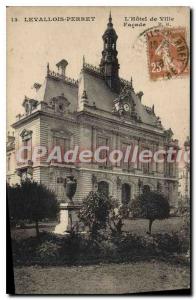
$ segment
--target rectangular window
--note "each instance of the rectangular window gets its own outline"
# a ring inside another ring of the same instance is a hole
[[[70,150],[70,140],[65,138],[57,137],[55,137],[54,140],[54,146],[60,146],[61,150],[63,153],[69,150]]]
[[[27,148],[24,148],[23,153],[23,159],[25,159],[25,161],[28,157],[28,152]],[[27,147],[28,145],[27,140],[23,141],[23,147]]]
[[[125,156],[128,145],[129,147],[130,145],[126,143],[123,143],[121,149],[123,153],[123,157],[121,161],[121,166],[123,170],[129,170],[130,166],[130,155],[127,162],[125,162]]]
[[[30,160],[32,159],[32,131],[24,129],[23,129],[20,135],[21,137],[21,143],[20,145],[22,149],[21,157],[25,162],[23,163],[27,163]]]
[[[99,153],[99,159],[105,159],[105,161],[103,162],[99,162],[99,166],[105,166],[105,168],[108,164],[108,151],[106,149],[102,149]],[[108,138],[100,137],[98,137],[97,144],[97,148],[104,146],[108,147],[109,143],[109,142]]]
[[[54,140],[53,145],[53,147],[58,146],[60,147],[61,151],[61,156],[63,159],[65,152],[68,152],[66,151],[70,150],[70,139],[66,138],[58,137],[54,137],[53,142]],[[57,162],[55,159],[54,162]]]
[[[164,161],[164,172],[166,176],[175,176],[175,162],[169,162],[168,159],[168,155],[166,154],[164,158],[165,158]],[[175,155],[172,155],[172,158],[170,159],[175,160]]]
[[[142,163],[142,169],[144,174],[148,174],[150,170],[150,163],[148,162],[144,162],[146,163]]]
[[[150,172],[151,161],[150,163],[148,160],[148,158],[146,158],[147,161],[146,162],[142,162],[141,164],[143,173],[145,174],[149,174]],[[146,148],[146,147],[142,149],[142,151],[147,150],[149,151],[149,148]]]
[[[30,139],[27,140],[24,140],[23,142],[23,146],[26,147],[28,147],[23,150],[23,159],[26,160],[31,160],[32,158],[31,144],[32,140]]]
[[[59,184],[64,183],[64,179],[61,177],[57,177],[57,183],[61,183]]]

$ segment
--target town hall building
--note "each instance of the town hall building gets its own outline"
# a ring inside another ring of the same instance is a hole
[[[120,78],[119,73],[120,65],[118,60],[117,43],[118,37],[112,23],[111,14],[106,29],[103,35],[104,48],[100,56],[100,65],[96,67],[89,64],[84,60],[78,81],[67,77],[66,68],[68,63],[64,58],[56,64],[57,69],[55,73],[47,63],[45,79],[42,84],[34,83],[34,97],[25,96],[22,106],[24,111],[17,116],[16,120],[12,126],[14,130],[14,135],[9,134],[7,145],[7,181],[11,184],[15,184],[28,177],[45,185],[56,193],[58,200],[66,202],[66,198],[64,185],[67,177],[71,175],[75,178],[77,185],[74,201],[79,202],[91,191],[100,190],[116,198],[122,203],[128,204],[141,192],[147,190],[157,190],[165,194],[169,199],[171,206],[175,206],[178,192],[178,181],[177,166],[175,162],[169,163],[165,160],[162,164],[154,161],[147,163],[142,163],[138,159],[134,162],[121,162],[112,163],[108,160],[102,163],[91,160],[90,163],[81,161],[59,163],[57,160],[47,161],[47,155],[54,145],[59,145],[65,150],[73,149],[76,145],[81,149],[95,150],[100,146],[108,146],[111,150],[116,149],[122,150],[131,145],[137,145],[139,151],[147,149],[153,152],[171,147],[178,147],[178,141],[172,139],[172,129],[164,129],[159,118],[155,115],[154,107],[149,107],[142,104],[143,91],[134,91],[133,82]],[[35,161],[32,160],[33,148],[38,145],[45,146],[48,152],[45,156]],[[22,146],[30,146],[32,150],[22,153],[27,162],[18,162],[15,157],[17,150]],[[107,151],[103,151],[102,156],[107,155]]]

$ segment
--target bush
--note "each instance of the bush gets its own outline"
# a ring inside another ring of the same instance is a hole
[[[100,240],[100,236],[105,235],[104,231],[108,233],[111,231],[113,235],[118,235],[122,233],[124,210],[124,208],[119,206],[119,201],[112,197],[108,197],[104,194],[99,192],[91,192],[87,196],[87,197],[83,199],[83,204],[81,209],[79,213],[79,219],[89,230],[92,239]]]
[[[93,239],[96,239],[99,231],[106,228],[109,216],[110,204],[110,202],[108,198],[105,194],[98,192],[93,192],[91,191],[83,201],[82,207],[79,213],[79,218],[82,223],[89,228],[89,230]]]
[[[38,246],[36,250],[36,257],[37,259],[42,261],[42,263],[44,263],[48,264],[49,261],[51,263],[57,261],[59,254],[59,248],[58,244],[56,244],[52,241],[46,241],[38,245]]]
[[[182,250],[183,252],[187,252],[188,254],[190,247],[190,217],[189,213],[186,213],[183,217],[183,225],[179,234],[179,239],[181,240],[182,244]]]
[[[33,237],[23,240],[13,241],[14,264],[31,265],[35,264],[42,265],[58,265],[89,264],[101,262],[125,262],[137,260],[144,260],[152,258],[164,258],[168,259],[177,255],[186,255],[189,250],[189,239],[179,234],[159,234],[140,236],[128,233],[117,236],[111,236],[106,239],[94,240],[90,239],[86,236],[75,235],[71,236],[57,237],[51,234],[40,234],[40,241]]]
[[[105,240],[100,243],[100,251],[101,257],[103,257],[105,259],[111,258],[115,258],[117,255],[118,251],[117,246],[111,241],[113,240]]]

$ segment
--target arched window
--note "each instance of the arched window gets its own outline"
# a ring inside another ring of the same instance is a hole
[[[131,186],[129,184],[125,183],[123,184],[122,185],[122,193],[121,197],[122,201],[122,204],[128,204],[130,202],[131,198]]]
[[[100,181],[98,184],[98,192],[104,193],[106,196],[109,196],[109,184],[105,181]]]
[[[143,193],[151,192],[149,191],[151,190],[149,185],[144,185],[143,188]]]

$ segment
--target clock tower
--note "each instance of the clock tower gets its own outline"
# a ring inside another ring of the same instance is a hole
[[[115,30],[114,30],[112,21],[111,12],[109,16],[109,21],[107,25],[107,28],[102,36],[104,44],[104,48],[102,52],[102,56],[100,64],[100,69],[104,76],[106,84],[114,91],[118,93],[119,93],[120,88],[119,75],[119,65],[117,55],[118,53],[116,49],[116,44],[118,37]]]
[[[132,95],[133,91],[132,80],[131,78],[130,86],[124,86],[119,95],[113,102],[113,113],[118,114],[116,115],[122,116],[129,119],[135,120],[139,120],[135,107],[136,105]]]

